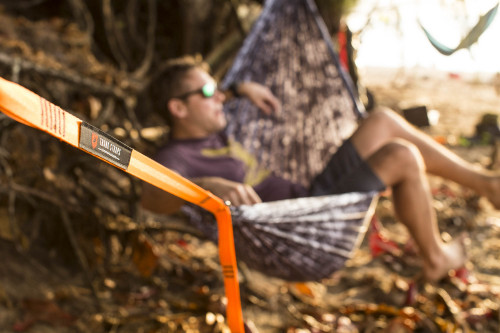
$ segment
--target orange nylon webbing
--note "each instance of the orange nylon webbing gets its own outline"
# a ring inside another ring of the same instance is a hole
[[[27,89],[15,83],[6,80],[0,77],[0,111],[20,122],[48,133],[65,142],[122,169],[132,175],[157,187],[205,209],[214,214],[218,223],[219,241],[219,254],[224,280],[225,290],[228,301],[227,310],[227,321],[232,332],[244,332],[243,320],[240,297],[231,217],[229,209],[221,199],[142,154],[126,146],[121,142],[93,127]]]

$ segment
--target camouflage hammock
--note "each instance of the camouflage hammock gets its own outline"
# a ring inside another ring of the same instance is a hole
[[[351,135],[364,111],[355,96],[350,79],[342,70],[327,31],[312,0],[268,0],[223,82],[223,86],[233,82],[248,80],[259,82],[269,87],[282,100],[283,108],[280,116],[265,116],[246,99],[236,99],[227,103],[226,110],[229,119],[228,134],[233,137],[255,156],[261,165],[283,177],[307,186],[347,137]],[[327,277],[343,266],[363,237],[376,200],[376,193],[348,193],[339,195],[293,199],[231,208],[237,257],[251,267],[272,276],[294,281],[317,280]],[[211,214],[187,205],[184,210],[192,223],[212,239],[217,235],[215,222],[210,224]]]

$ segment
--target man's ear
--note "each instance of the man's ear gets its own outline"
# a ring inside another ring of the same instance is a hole
[[[173,117],[178,118],[184,118],[187,114],[187,109],[185,104],[182,100],[175,98],[171,98],[167,103],[167,108],[170,112]]]

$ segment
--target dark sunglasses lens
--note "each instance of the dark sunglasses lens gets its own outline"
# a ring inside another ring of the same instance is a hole
[[[205,98],[208,98],[213,96],[214,95],[217,88],[216,84],[212,83],[206,83],[202,88],[202,93]]]

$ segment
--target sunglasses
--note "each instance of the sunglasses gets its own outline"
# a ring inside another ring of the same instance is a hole
[[[217,85],[215,82],[208,82],[199,89],[185,93],[175,98],[181,99],[185,99],[190,96],[196,94],[200,94],[205,98],[209,98],[214,96],[216,91],[218,90]]]

